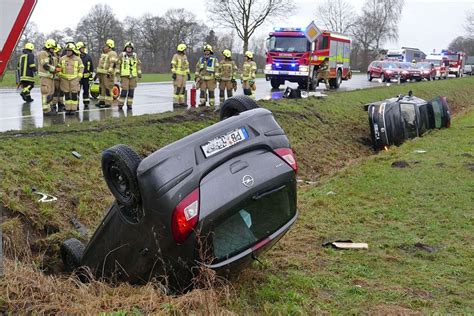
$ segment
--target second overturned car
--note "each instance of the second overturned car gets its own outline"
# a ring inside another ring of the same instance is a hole
[[[368,112],[370,129],[373,149],[376,151],[386,148],[392,145],[401,145],[405,140],[421,136],[430,130],[450,127],[450,113],[448,104],[445,97],[439,96],[429,101],[413,96],[410,90],[409,96],[401,96],[394,98],[367,104],[366,108]]]
[[[224,276],[234,275],[258,256],[277,242],[289,229],[297,218],[296,199],[296,182],[297,162],[285,133],[268,110],[259,108],[252,99],[240,95],[226,100],[221,111],[221,121],[158,150],[142,160],[133,150],[123,145],[117,145],[105,151],[102,158],[102,167],[105,179],[116,200],[110,207],[105,217],[86,247],[77,239],[66,239],[61,248],[61,254],[66,267],[73,270],[85,265],[96,277],[134,283],[144,283],[154,279],[160,282],[175,292],[181,292],[191,288],[201,265],[209,268]]]

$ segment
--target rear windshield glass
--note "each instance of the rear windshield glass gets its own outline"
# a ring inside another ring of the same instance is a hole
[[[267,237],[280,228],[296,215],[296,210],[289,187],[286,185],[270,191],[270,194],[260,194],[261,197],[255,196],[243,202],[227,214],[233,214],[217,224],[212,235],[212,243],[215,263],[225,260],[241,252]]]

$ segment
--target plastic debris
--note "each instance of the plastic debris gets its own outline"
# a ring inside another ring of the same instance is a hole
[[[72,155],[78,159],[80,159],[82,157],[81,154],[80,154],[76,151],[72,151],[72,153],[71,151]]]
[[[355,243],[350,240],[335,240],[337,241],[332,241],[326,242],[321,245],[324,247],[331,247],[337,249],[344,249],[348,250],[355,249],[368,249],[368,244],[366,243]]]
[[[428,151],[424,150],[415,150],[414,153],[425,153]]]
[[[37,201],[44,203],[57,201],[57,198],[51,195],[41,192],[37,191],[32,192],[39,195],[41,195],[41,198]]]
[[[326,195],[335,195],[337,194],[333,191],[329,191],[329,193],[328,191]]]

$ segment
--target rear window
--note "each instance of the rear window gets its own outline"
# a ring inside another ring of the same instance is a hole
[[[290,184],[287,184],[270,190],[250,198],[241,203],[226,214],[234,214],[218,222],[215,227],[212,236],[212,245],[215,263],[225,260],[241,252],[267,237],[276,231],[296,215],[295,196]]]

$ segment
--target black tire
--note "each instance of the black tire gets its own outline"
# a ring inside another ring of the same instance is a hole
[[[372,81],[373,78],[370,72],[369,73],[368,71],[367,76],[368,81]]]
[[[273,89],[279,89],[280,83],[281,82],[277,79],[271,79],[270,82]]]
[[[259,107],[255,100],[247,96],[243,95],[237,95],[239,96],[234,96],[226,100],[221,107],[220,114],[220,119],[221,121],[233,116],[237,115],[248,110],[254,109]]]
[[[104,151],[102,155],[102,169],[104,178],[111,192],[116,199],[118,204],[124,206],[131,208],[136,208],[140,203],[140,195],[137,177],[137,168],[141,161],[141,159],[135,151],[125,145],[120,144],[112,147]]]
[[[71,272],[75,270],[81,266],[81,262],[85,247],[84,247],[83,243],[75,238],[70,238],[63,242],[60,248],[60,254],[66,270]]]
[[[330,87],[334,89],[338,89],[339,88],[342,81],[342,73],[340,69],[337,72],[336,78],[332,79],[329,80]]]

